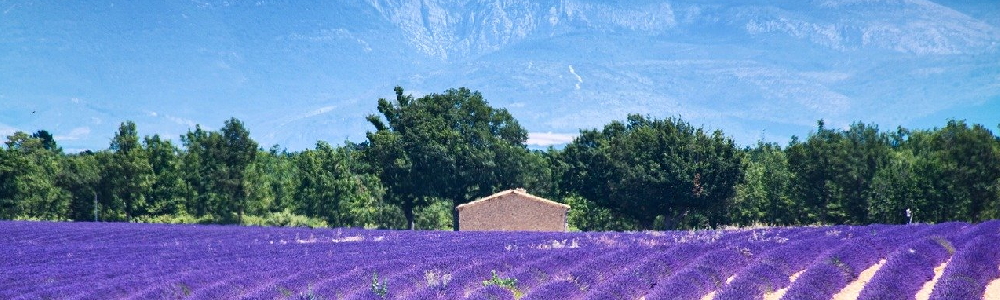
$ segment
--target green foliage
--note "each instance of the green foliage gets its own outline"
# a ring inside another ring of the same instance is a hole
[[[101,190],[101,175],[102,171],[99,162],[98,156],[107,154],[97,154],[88,152],[77,154],[72,154],[67,156],[64,161],[64,167],[57,178],[58,185],[67,191],[71,196],[69,207],[68,218],[75,220],[94,220],[95,206],[98,194]]]
[[[414,209],[415,216],[414,219],[415,225],[414,229],[437,230],[447,230],[452,229],[453,220],[452,219],[452,209],[450,202],[441,200],[434,201],[430,201],[429,205]]]
[[[874,222],[899,223],[904,222],[906,208],[911,210],[915,222],[965,221],[976,222],[1000,217],[997,210],[1000,199],[997,187],[1000,180],[1000,142],[994,134],[981,125],[968,126],[963,121],[949,121],[945,128],[928,131],[911,131],[899,129],[895,135],[896,147],[889,164],[877,173],[873,181],[874,190],[871,194],[872,210],[878,217]]]
[[[382,181],[388,185],[388,201],[401,207],[410,227],[414,227],[414,209],[428,205],[431,197],[448,200],[452,207],[503,189],[523,186],[525,181],[524,171],[528,153],[525,144],[527,133],[506,109],[493,109],[479,93],[463,88],[446,90],[443,94],[432,94],[416,99],[409,95],[404,95],[402,87],[395,87],[396,100],[391,102],[383,98],[378,100],[378,110],[382,117],[370,114],[367,118],[377,131],[367,133],[368,141],[364,148],[366,159]],[[453,211],[453,228],[457,231],[457,211]]]
[[[0,218],[33,218],[57,220],[68,219],[70,204],[72,196],[60,185],[59,176],[64,173],[64,157],[54,143],[50,143],[47,150],[45,141],[38,137],[38,133],[31,136],[19,131],[8,137],[7,149],[0,151]]]
[[[939,183],[944,185],[944,191],[938,196],[942,198],[938,202],[951,204],[940,207],[944,213],[942,219],[960,220],[977,222],[996,218],[1000,218],[996,210],[992,210],[1000,200],[1000,193],[997,193],[997,184],[1000,179],[1000,142],[993,133],[981,125],[968,126],[964,121],[950,120],[945,128],[936,131],[931,136],[926,154],[929,160],[936,163],[935,174],[927,177],[939,179]]]
[[[909,221],[906,214],[908,208],[914,216],[914,220],[919,222],[924,216],[923,211],[926,206],[926,200],[922,192],[920,176],[917,169],[919,162],[910,149],[902,149],[892,153],[888,163],[882,168],[877,171],[872,181],[869,195],[870,207],[869,216],[873,222],[889,224],[903,224]]]
[[[794,175],[792,194],[800,200],[805,218],[802,222],[813,222],[843,224],[865,224],[870,222],[869,211],[869,196],[871,192],[871,184],[878,170],[887,164],[890,158],[891,150],[888,135],[879,131],[877,126],[855,123],[846,131],[826,128],[824,122],[820,119],[816,133],[811,135],[804,143],[799,143],[794,137],[787,149],[789,168]]]
[[[275,144],[270,151],[258,151],[256,160],[247,169],[244,180],[248,182],[247,187],[246,214],[253,215],[262,215],[272,211],[280,211],[286,209],[293,210],[296,203],[295,196],[295,187],[297,183],[297,171],[292,160],[292,155],[284,151],[280,152]]]
[[[567,216],[570,230],[591,231],[614,231],[637,230],[639,226],[628,218],[624,218],[618,215],[613,211],[605,207],[600,206],[596,203],[575,195],[571,195],[563,198],[566,204],[571,206]]]
[[[753,148],[749,148],[744,151],[746,155],[743,161],[744,179],[736,187],[736,193],[730,211],[730,222],[734,224],[746,225],[764,223],[775,225],[790,225],[799,223],[798,204],[791,196],[793,174],[790,172],[787,157],[780,147],[775,144],[759,143]]]
[[[126,121],[121,124],[111,143],[110,149],[113,153],[109,160],[103,162],[105,167],[102,176],[106,182],[103,186],[106,188],[103,194],[108,196],[102,198],[101,206],[120,212],[125,215],[112,216],[113,220],[132,221],[134,217],[146,214],[148,210],[148,204],[146,196],[150,194],[152,188],[154,176],[152,167],[149,162],[148,153],[141,147],[135,123],[131,121]]]
[[[282,226],[448,229],[457,226],[455,205],[507,188],[526,187],[531,193],[570,204],[567,221],[572,230],[622,230],[704,228],[728,224],[769,224],[774,225],[906,223],[908,211],[915,222],[978,221],[1000,218],[1000,138],[983,126],[952,120],[942,129],[882,132],[875,126],[856,123],[845,129],[830,129],[820,120],[817,130],[801,141],[795,136],[785,148],[765,142],[740,150],[719,131],[708,132],[675,118],[660,120],[634,115],[598,129],[586,130],[563,150],[528,151],[525,146],[526,132],[506,110],[491,108],[479,93],[462,88],[413,99],[397,87],[394,101],[379,99],[379,115],[367,116],[375,129],[362,144],[346,142],[338,147],[319,141],[315,148],[291,153],[276,146],[260,150],[241,121],[229,118],[218,132],[196,127],[180,137],[181,146],[157,135],[140,137],[133,121],[122,122],[107,150],[65,155],[49,131],[16,132],[8,136],[0,152],[0,219],[150,222]]]
[[[153,215],[170,215],[185,212],[184,190],[186,186],[180,171],[180,162],[179,149],[168,140],[161,139],[159,135],[146,136],[143,141],[143,150],[147,153],[150,165],[152,169],[153,183],[146,196],[148,206],[146,213]]]
[[[482,282],[483,286],[498,286],[508,290],[512,292],[515,299],[519,299],[523,297],[523,293],[517,286],[518,279],[514,278],[503,278],[499,276],[496,270],[492,270],[492,275],[490,279]]]
[[[323,228],[330,227],[328,223],[325,220],[317,218],[312,218],[307,216],[295,214],[289,210],[286,210],[278,212],[270,212],[263,216],[248,215],[244,216],[242,225],[261,226],[303,227],[318,228]]]
[[[220,184],[228,196],[225,202],[220,206],[224,216],[226,212],[237,212],[236,222],[241,221],[247,206],[247,183],[244,179],[247,168],[253,163],[257,156],[258,145],[249,135],[249,131],[245,129],[242,122],[234,117],[224,122],[224,127],[220,130],[223,140],[220,158],[224,165],[223,177]]]
[[[382,298],[386,297],[388,293],[387,282],[386,280],[379,280],[377,272],[373,272],[372,277],[370,289],[374,294]]]
[[[641,229],[652,229],[657,216],[664,216],[666,228],[686,228],[696,225],[687,221],[707,218],[713,225],[724,222],[727,201],[735,194],[735,184],[742,178],[741,157],[733,141],[718,131],[708,134],[678,119],[655,120],[638,115],[629,115],[625,123],[615,121],[605,126],[603,130],[585,130],[564,150],[565,162],[568,166],[561,183],[569,191],[635,220]],[[691,215],[702,215],[692,219]]]
[[[377,227],[389,224],[380,224],[381,217],[388,208],[382,204],[384,190],[377,177],[367,174],[358,174],[351,166],[356,164],[355,158],[347,147],[334,148],[324,142],[318,142],[315,150],[307,150],[295,156],[299,184],[295,191],[298,202],[297,212],[306,215],[322,217],[328,224],[336,227],[373,225]]]
[[[250,138],[249,133],[238,119],[232,118],[224,122],[223,128],[219,131],[205,131],[198,126],[180,138],[187,149],[181,164],[185,183],[190,187],[187,197],[191,211],[195,215],[213,214],[222,223],[239,223],[247,208],[250,189],[246,177],[248,170],[257,157],[257,143]]]
[[[189,215],[185,213],[183,213],[176,215],[146,215],[137,217],[134,221],[140,223],[151,223],[174,224],[210,224],[214,222],[212,216],[207,216],[197,217]]]

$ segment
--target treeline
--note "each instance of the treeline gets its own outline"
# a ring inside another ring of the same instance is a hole
[[[526,147],[527,133],[508,111],[491,107],[481,94],[462,88],[414,99],[397,86],[395,99],[378,99],[378,114],[366,116],[373,128],[362,143],[345,142],[336,146],[321,141],[312,149],[290,153],[276,145],[263,150],[237,118],[226,120],[219,131],[207,131],[198,126],[180,137],[180,146],[155,134],[141,137],[133,121],[122,122],[107,150],[65,154],[48,131],[10,134],[0,152],[0,218],[8,219],[356,227],[400,229],[449,229],[458,227],[455,206],[509,188],[523,187],[532,193],[571,205],[569,226],[581,230],[679,229],[758,224],[787,225],[978,221],[1000,218],[1000,139],[986,127],[953,120],[937,129],[881,131],[876,125],[857,123],[846,129],[830,129],[820,120],[816,130],[803,139],[793,136],[787,147],[767,142],[741,148],[720,131],[709,132],[677,118],[658,119],[634,114],[598,129],[585,130],[563,149],[530,150]]]

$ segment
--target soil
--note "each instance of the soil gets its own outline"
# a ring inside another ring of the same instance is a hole
[[[795,282],[800,275],[806,271],[804,270],[792,274],[789,278],[789,285],[784,288],[779,289],[771,293],[764,293],[764,300],[780,300],[784,295],[787,291],[791,284]]]
[[[983,299],[1000,299],[1000,277],[990,282],[986,287]]]
[[[859,274],[857,279],[849,284],[839,292],[833,296],[833,300],[852,300],[858,298],[864,286],[887,261],[883,259],[876,264],[866,269]]]
[[[942,275],[945,268],[950,260],[946,261],[934,268],[934,277],[930,280],[925,283],[916,295],[915,300],[928,300],[935,285]]]

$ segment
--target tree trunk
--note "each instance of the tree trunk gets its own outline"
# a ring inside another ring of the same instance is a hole
[[[406,219],[407,223],[407,230],[415,230],[414,213],[414,202],[411,198],[410,200],[404,201],[403,208],[404,215]]]
[[[125,218],[125,222],[127,223],[131,222],[131,218],[130,201],[127,199],[123,201],[125,205],[124,206]]]
[[[453,230],[455,231],[459,231],[459,214],[457,209],[457,205],[456,201],[452,200],[452,204],[453,210],[452,208],[453,226]]]
[[[98,222],[99,221],[98,214],[99,214],[98,197],[96,191],[93,191],[94,214],[94,222]]]
[[[654,225],[656,222],[655,217],[651,218],[644,218],[638,221],[640,226],[639,230],[657,230]],[[670,218],[664,215],[664,227],[669,230],[674,225],[674,221]]]
[[[238,221],[237,219],[238,224],[243,225],[243,219],[245,211],[246,202],[249,197],[249,193],[247,189],[245,184],[243,183],[242,178],[238,186],[239,190],[242,197],[235,202],[238,207]]]

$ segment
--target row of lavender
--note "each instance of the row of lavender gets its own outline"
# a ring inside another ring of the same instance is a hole
[[[942,277],[935,287],[931,299],[981,299],[985,285],[1000,276],[1000,220],[973,225],[962,223],[897,226],[882,225],[747,229],[743,230],[616,233],[566,233],[395,231],[134,224],[0,222],[0,299],[184,298],[199,299],[238,298],[267,299],[315,296],[325,299],[506,299],[511,298],[534,299],[698,299],[712,292],[716,299],[759,299],[765,294],[785,289],[785,299],[829,299],[879,260],[886,261],[861,293],[861,299],[912,299],[922,285],[934,276],[934,267],[949,261]]]

